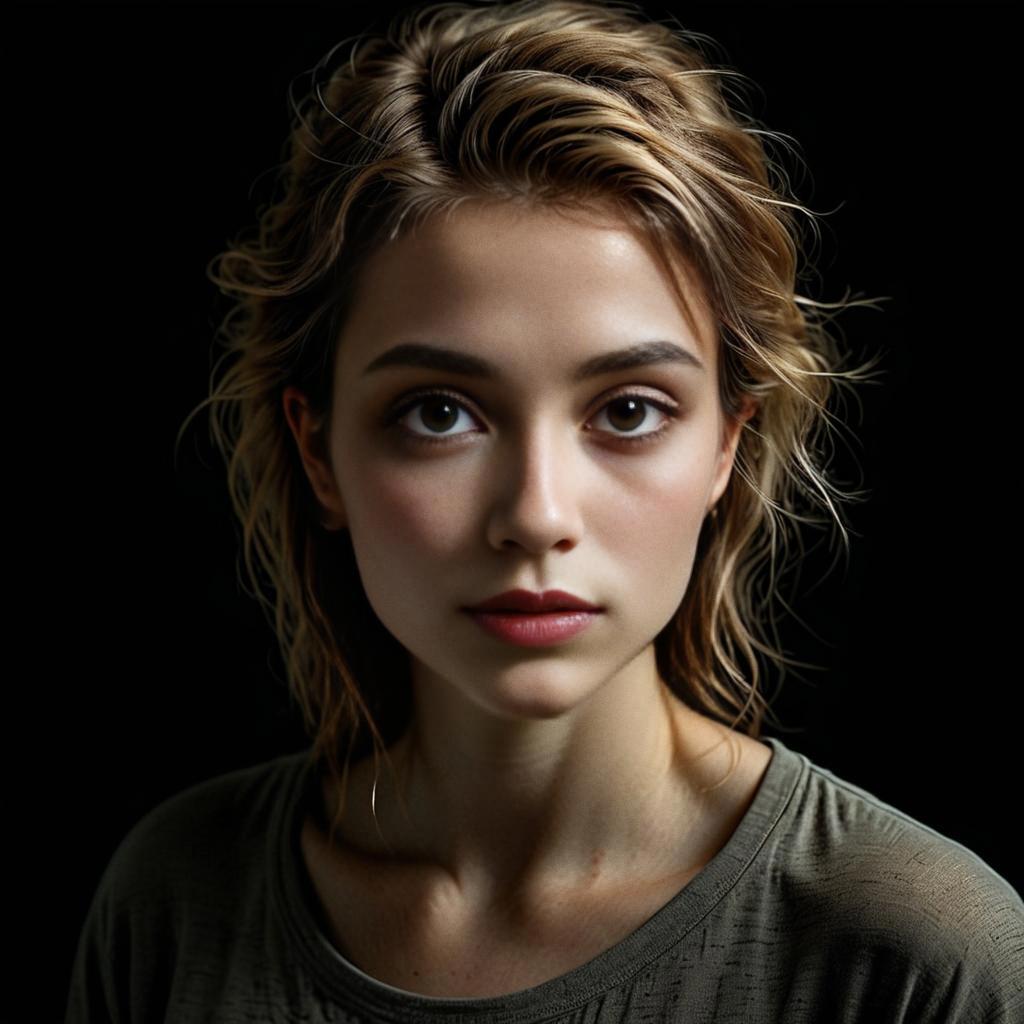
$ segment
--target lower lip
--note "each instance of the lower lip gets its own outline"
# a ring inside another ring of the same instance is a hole
[[[540,647],[555,644],[577,635],[586,629],[601,613],[596,611],[564,610],[539,614],[471,611],[467,612],[485,631],[505,641],[528,647]]]

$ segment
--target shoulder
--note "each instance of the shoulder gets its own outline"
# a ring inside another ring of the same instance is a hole
[[[191,985],[220,976],[224,953],[239,934],[256,934],[265,915],[267,869],[273,836],[281,836],[281,822],[308,758],[306,753],[279,758],[199,782],[164,801],[140,818],[119,844],[100,878],[79,937],[68,1000],[67,1022],[184,1019],[168,1011],[171,988],[183,971],[183,998],[193,998]]]
[[[185,1019],[168,1010],[174,985],[182,1004],[208,1005],[212,994],[203,987],[207,979],[217,980],[225,966],[224,953],[240,935],[257,934],[266,914],[268,864],[273,836],[280,835],[281,823],[309,757],[306,752],[282,757],[200,782],[161,802],[137,822],[118,844],[96,889],[79,938],[67,1004],[67,1021]]]
[[[282,756],[253,766],[226,773],[192,785],[155,806],[132,827],[115,849],[102,879],[99,892],[115,902],[133,902],[139,899],[155,900],[171,898],[185,888],[195,888],[207,884],[219,887],[226,881],[238,880],[246,865],[262,859],[271,819],[282,811],[282,800],[305,760],[305,753]]]
[[[804,784],[797,787],[780,841],[778,869],[800,925],[818,929],[815,941],[826,942],[833,956],[850,956],[850,962],[885,962],[904,974],[915,973],[950,1013],[941,1019],[999,1020],[1004,1007],[1024,1008],[1024,903],[1016,890],[975,852],[863,789],[808,761]]]
[[[971,905],[977,901],[1022,908],[1021,896],[991,866],[966,846],[888,803],[871,792],[833,774],[834,773],[809,761],[806,786],[799,796],[792,821],[793,837],[803,858],[812,863],[827,858],[838,881],[863,882],[860,893],[874,889],[911,903],[926,915],[940,905],[956,904],[958,916],[969,915]]]

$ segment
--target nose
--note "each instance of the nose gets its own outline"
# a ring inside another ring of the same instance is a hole
[[[487,532],[489,542],[498,550],[517,546],[535,555],[554,548],[569,550],[578,543],[582,535],[579,484],[579,470],[569,449],[574,442],[566,436],[558,436],[556,426],[539,424],[526,429],[517,436],[511,436],[496,452],[497,463],[493,472],[493,497],[490,504]]]

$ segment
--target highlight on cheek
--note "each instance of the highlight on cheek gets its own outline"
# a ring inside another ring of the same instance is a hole
[[[478,419],[465,399],[449,391],[434,388],[418,390],[404,396],[390,408],[383,418],[382,427],[396,433],[400,441],[408,441],[413,444],[452,445],[467,443],[457,439],[486,431],[466,430],[445,434],[440,432],[456,426],[463,421],[471,422]],[[657,400],[648,394],[632,389],[613,394],[591,420],[604,420],[607,425],[595,428],[588,425],[587,432],[606,436],[613,445],[622,442],[630,446],[651,443],[665,438],[680,416],[680,405],[662,394]],[[425,425],[433,418],[439,430],[434,436],[414,430],[402,421],[420,409],[418,422]],[[637,434],[638,429],[657,419],[652,410],[661,415],[660,425]],[[431,413],[441,413],[434,418]]]

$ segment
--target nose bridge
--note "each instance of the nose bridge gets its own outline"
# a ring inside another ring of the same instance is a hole
[[[511,541],[533,550],[543,550],[568,541],[574,543],[579,539],[580,519],[578,467],[574,455],[576,441],[555,418],[536,418],[509,433],[500,453],[500,464],[495,470],[496,499],[493,503],[491,521],[492,538],[499,547]]]

